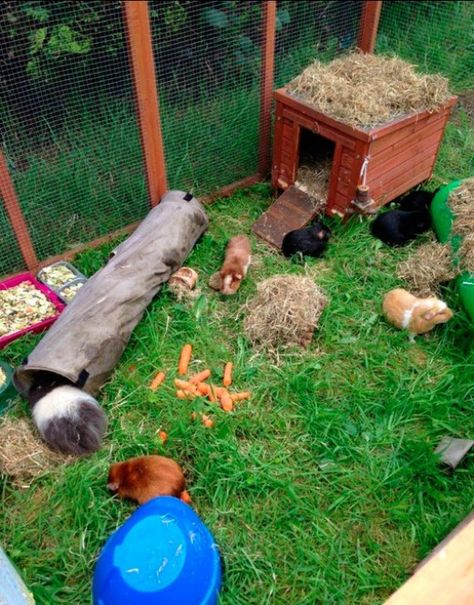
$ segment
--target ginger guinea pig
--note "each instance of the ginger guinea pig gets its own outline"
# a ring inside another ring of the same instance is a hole
[[[251,248],[249,240],[245,235],[232,237],[226,248],[225,259],[223,265],[219,273],[220,281],[220,293],[227,295],[231,295],[236,293],[240,286],[241,282],[246,275],[251,262]]]
[[[388,321],[398,328],[407,330],[412,341],[415,335],[427,333],[431,330],[438,324],[446,323],[453,316],[453,312],[449,309],[446,303],[434,297],[418,298],[407,291],[401,288],[392,290],[385,295],[383,303],[383,312]]]
[[[181,468],[175,461],[162,456],[153,455],[133,458],[123,462],[112,464],[109,471],[107,488],[118,493],[119,497],[135,500],[142,504],[153,498],[164,495],[174,496],[180,498],[185,502],[190,502],[190,498],[185,489],[185,479]]]

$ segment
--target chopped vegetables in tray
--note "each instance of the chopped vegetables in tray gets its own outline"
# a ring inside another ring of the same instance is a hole
[[[84,282],[78,282],[68,286],[61,290],[60,295],[65,301],[69,302],[74,298],[78,291],[84,284]]]
[[[40,322],[52,316],[56,315],[57,310],[44,294],[31,283],[27,282],[23,282],[16,286],[4,290],[0,290],[0,336],[4,336],[18,331]]]
[[[45,267],[41,272],[41,279],[45,282],[50,286],[55,288],[59,288],[63,286],[72,280],[76,278],[75,273],[65,265],[51,265],[53,266]]]
[[[7,379],[6,373],[4,371],[0,366],[0,388],[6,383]]]

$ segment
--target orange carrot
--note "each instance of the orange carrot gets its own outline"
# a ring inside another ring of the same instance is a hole
[[[175,386],[179,389],[189,392],[195,395],[197,394],[197,389],[196,385],[190,384],[189,382],[178,379],[175,379],[174,382]]]
[[[163,383],[165,379],[165,374],[162,372],[160,372],[155,376],[150,384],[150,389],[154,391]]]
[[[227,362],[225,366],[223,380],[223,385],[226,387],[231,385],[232,383],[232,373],[233,365],[231,362]]]
[[[207,428],[211,428],[214,424],[213,420],[208,416],[204,414],[201,415],[202,424]]]
[[[168,438],[166,431],[160,430],[158,431],[158,435],[162,443],[165,444]]]
[[[181,390],[177,390],[176,395],[178,399],[182,399],[183,400],[188,399],[190,400],[195,398],[195,394],[188,391]]]
[[[251,394],[250,392],[238,392],[240,393],[235,393],[230,395],[231,398],[233,402],[236,402],[244,400],[250,398]]]
[[[211,373],[209,369],[206,369],[194,375],[189,379],[189,382],[193,384],[197,384],[204,381],[208,378],[209,378]]]
[[[191,498],[189,494],[185,489],[181,494],[180,497],[181,501],[187,504],[191,504],[192,502]]]
[[[189,363],[191,358],[192,350],[192,344],[185,344],[182,349],[181,352],[178,367],[178,373],[181,375],[185,375],[187,372]]]
[[[203,382],[201,382],[196,385],[197,390],[199,394],[207,396],[210,394],[211,390],[211,386]]]
[[[224,389],[223,388],[219,398],[220,399],[221,407],[224,411],[232,411],[233,407],[233,403],[231,398],[228,392]]]

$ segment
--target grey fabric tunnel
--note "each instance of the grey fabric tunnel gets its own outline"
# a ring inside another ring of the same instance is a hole
[[[199,238],[208,227],[208,219],[203,207],[197,199],[182,191],[171,191],[166,194],[132,234],[114,250],[108,263],[85,284],[28,357],[24,364],[15,371],[14,382],[17,389],[26,397],[32,384],[35,372],[46,371],[62,376],[92,395],[96,394],[114,369],[128,342],[132,332],[149,304],[169,277],[181,266]]]

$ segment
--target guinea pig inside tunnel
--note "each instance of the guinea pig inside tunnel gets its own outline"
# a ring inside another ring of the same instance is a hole
[[[14,374],[14,382],[17,389],[30,403],[33,419],[43,439],[54,449],[78,455],[86,454],[98,450],[107,424],[105,414],[94,397],[114,369],[126,346],[133,330],[140,320],[146,308],[172,274],[181,266],[199,238],[208,227],[208,219],[201,203],[189,193],[170,190],[150,212],[134,232],[114,250],[107,264],[86,283],[40,342]]]

